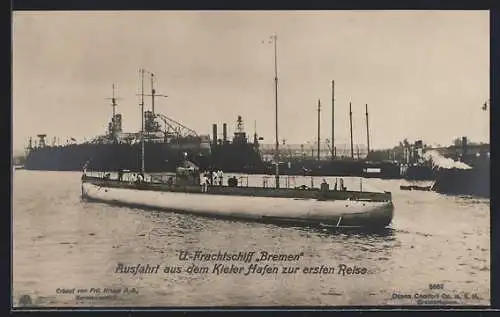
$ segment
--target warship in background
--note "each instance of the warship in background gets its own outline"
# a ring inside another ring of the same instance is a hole
[[[102,170],[117,171],[126,169],[134,171],[141,157],[140,132],[126,133],[122,131],[121,122],[121,114],[115,114],[109,126],[108,133],[83,143],[71,143],[64,145],[47,145],[45,141],[46,134],[40,134],[38,143],[33,146],[31,138],[28,147],[25,168],[29,170],[72,171],[80,171],[88,161],[87,170]],[[191,160],[202,166],[207,164],[210,148],[210,141],[208,136],[199,136],[189,129],[179,125],[175,128],[172,120],[160,114],[155,114],[151,111],[145,111],[145,127],[146,134],[144,138],[145,148],[150,154],[146,168],[147,172],[162,172],[175,170],[175,166],[187,156]],[[164,119],[165,127],[162,132],[156,118]]]
[[[128,170],[137,172],[143,153],[140,143],[144,142],[144,149],[148,154],[144,169],[149,173],[157,173],[174,172],[176,167],[186,159],[193,162],[202,169],[215,168],[230,172],[244,172],[264,173],[264,165],[258,150],[259,146],[256,132],[253,142],[249,142],[243,128],[243,119],[238,115],[237,130],[232,141],[227,140],[227,124],[224,124],[224,136],[222,140],[217,138],[217,128],[214,124],[214,137],[212,141],[209,135],[199,135],[193,130],[179,122],[162,114],[154,112],[155,97],[168,97],[164,95],[157,94],[153,86],[155,74],[151,74],[151,95],[151,109],[143,111],[144,115],[141,131],[129,133],[122,131],[122,114],[116,113],[117,101],[113,84],[113,94],[111,100],[113,112],[106,134],[95,137],[89,141],[78,143],[73,138],[64,145],[57,145],[55,136],[51,145],[46,142],[47,134],[38,134],[38,143],[30,138],[26,153],[24,167],[28,170],[71,171],[80,171],[85,164],[88,171],[113,171]]]
[[[111,121],[108,125],[107,134],[95,137],[89,141],[78,143],[73,138],[64,145],[55,145],[55,137],[51,146],[45,142],[46,134],[38,134],[39,142],[34,144],[30,138],[24,167],[29,170],[72,171],[80,171],[85,164],[88,170],[106,170],[111,171],[130,170],[135,171],[141,159],[141,142],[144,142],[144,147],[150,154],[145,168],[149,172],[161,172],[174,171],[179,162],[187,158],[201,166],[207,166],[211,148],[209,136],[199,135],[184,125],[160,113],[155,113],[154,104],[156,97],[167,97],[157,94],[153,86],[155,74],[151,74],[151,95],[152,99],[151,110],[143,111],[144,115],[141,132],[126,133],[122,129],[122,114],[116,113],[117,101],[114,92],[114,84],[111,102],[113,111]]]

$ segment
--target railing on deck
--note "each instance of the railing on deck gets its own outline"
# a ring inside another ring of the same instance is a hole
[[[248,187],[248,176],[242,176],[238,177],[238,186],[239,186],[243,187],[244,181],[245,179],[246,183],[245,181],[245,187]]]
[[[291,176],[288,175],[280,177],[280,180],[284,178],[284,187],[282,188],[295,188],[296,186],[296,176]],[[275,176],[263,176],[262,179],[262,187],[265,188],[275,188]],[[269,181],[270,179],[274,180],[270,183]]]
[[[310,177],[311,188],[305,185],[297,186],[296,180],[296,176],[281,176],[283,186],[275,189],[274,176],[262,176],[262,185],[260,188],[258,180],[253,184],[249,185],[249,176],[244,175],[236,177],[238,180],[238,185],[234,187],[228,186],[227,182],[230,177],[225,177],[225,183],[221,187],[218,182],[208,186],[208,192],[218,194],[279,197],[293,197],[327,199],[356,200],[389,201],[393,199],[390,192],[373,192],[363,191],[363,178],[359,179],[359,191],[345,188],[343,189],[327,186],[323,182],[320,188],[314,188],[315,177]],[[119,187],[143,189],[196,192],[201,192],[202,185],[195,177],[189,180],[172,173],[167,173],[146,175],[145,179],[141,182],[137,183],[133,176],[139,173],[126,172],[122,176],[122,180],[118,181],[118,173],[96,172],[86,172],[82,178],[98,184],[112,184]]]
[[[176,177],[175,173],[168,173],[168,174],[150,175],[150,182],[155,183],[167,183],[169,179],[173,179],[173,181]],[[147,180],[147,175],[146,178]]]
[[[158,173],[156,174],[146,174],[143,181],[149,183],[167,184],[171,179],[174,183],[180,178],[174,173]],[[88,171],[85,173],[87,177],[100,178],[105,179],[107,174],[109,174],[109,179],[114,180],[118,180],[118,172]],[[282,184],[281,188],[288,189],[293,188],[297,188],[296,176],[282,175],[280,178]],[[266,176],[262,176],[262,188],[275,188],[275,176],[264,175]],[[137,179],[133,178],[140,173],[136,173],[127,171],[122,174],[122,181],[127,182],[133,182]],[[238,186],[245,187],[249,187],[249,175],[242,175],[237,177],[238,181]],[[313,189],[315,186],[315,176],[310,176],[310,184],[309,188]],[[363,179],[361,177],[359,183],[359,191],[363,193]],[[224,186],[228,186],[228,180],[232,177],[224,177]],[[208,186],[220,186],[218,182]],[[330,190],[334,190],[334,187],[330,185]],[[257,180],[254,184],[260,184]],[[298,187],[302,187],[306,186],[304,185]],[[340,188],[337,190],[341,191]]]

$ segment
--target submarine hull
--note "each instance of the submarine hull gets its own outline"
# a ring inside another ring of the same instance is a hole
[[[326,200],[303,197],[272,197],[244,195],[237,195],[229,193],[222,193],[220,187],[218,192],[211,193],[197,192],[182,192],[126,188],[114,186],[107,186],[84,181],[82,185],[82,198],[113,204],[156,209],[214,217],[238,219],[265,222],[288,223],[310,225],[321,225],[344,228],[343,227],[378,229],[384,228],[392,222],[394,206],[391,201],[335,200]]]

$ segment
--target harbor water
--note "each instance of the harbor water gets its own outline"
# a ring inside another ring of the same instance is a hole
[[[317,306],[409,305],[432,304],[437,298],[445,304],[490,305],[490,200],[467,197],[444,196],[433,192],[399,190],[402,180],[343,178],[347,189],[392,191],[395,212],[392,228],[383,233],[336,232],[325,228],[304,228],[206,218],[193,215],[106,205],[80,200],[80,173],[15,170],[13,174],[13,238],[13,306],[27,305],[44,307],[99,306],[113,307],[134,306]],[[288,261],[278,261],[276,257],[253,263],[260,266],[277,267],[280,272],[255,270],[247,275],[250,264],[237,260],[229,261],[213,258],[207,262],[203,258],[182,259],[182,252],[194,253],[203,254],[233,254],[255,252],[254,259],[263,253],[289,255]],[[294,186],[311,185],[311,177],[297,177],[284,181]],[[160,268],[157,272],[123,271],[124,267],[147,266]],[[240,273],[214,269],[216,265],[244,267]],[[248,176],[248,185],[262,186],[262,176]],[[359,274],[338,274],[342,265],[353,269]],[[282,272],[283,267],[298,267],[296,273]],[[313,270],[321,266],[336,269],[333,273],[325,269]],[[323,178],[313,178],[314,185],[318,187]],[[332,186],[336,178],[326,177],[326,181]]]

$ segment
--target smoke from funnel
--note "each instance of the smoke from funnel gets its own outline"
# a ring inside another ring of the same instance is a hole
[[[435,168],[452,169],[454,168],[459,169],[470,169],[472,168],[468,165],[462,162],[454,161],[453,159],[447,158],[442,155],[436,151],[434,150],[429,150],[431,151],[426,151],[423,155],[424,160],[429,161],[431,162],[433,167]]]

